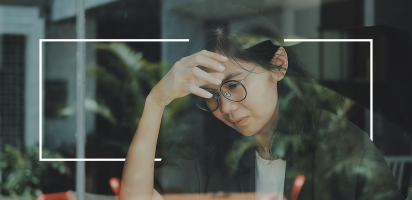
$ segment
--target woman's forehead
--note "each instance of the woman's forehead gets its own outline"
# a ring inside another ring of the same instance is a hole
[[[222,72],[221,73],[229,74],[230,73],[241,72],[250,71],[255,65],[256,64],[242,61],[237,61],[229,60],[222,63],[221,63],[226,69]],[[215,70],[205,67],[203,67],[203,70],[209,73],[219,72]]]
[[[207,68],[202,69],[205,71],[224,82],[228,80],[239,80],[245,78],[245,77],[253,68],[253,67],[257,65],[253,63],[243,62],[225,61],[227,62],[221,63],[226,69],[222,72]],[[204,85],[204,87],[211,88],[215,87],[211,84],[206,84],[208,85]],[[207,87],[210,86],[212,87]]]
[[[233,78],[237,77],[250,71],[252,69],[248,69],[251,67],[247,66],[250,64],[243,63],[240,65],[236,63],[225,61],[227,62],[221,63],[225,68],[225,70],[221,72],[208,68],[205,71],[213,75],[223,81]]]
[[[210,74],[223,81],[222,82],[228,81],[226,80],[239,79],[244,78],[245,74],[246,76],[247,71],[243,70],[231,71],[227,70],[227,72],[225,69],[225,72],[210,72]]]
[[[255,64],[251,62],[247,62],[240,60],[235,60],[229,59],[229,60],[222,63],[222,65],[223,65],[228,68],[232,70],[242,70],[244,71],[245,69],[250,70],[254,67]]]

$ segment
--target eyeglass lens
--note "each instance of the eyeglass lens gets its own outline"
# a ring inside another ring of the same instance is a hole
[[[240,82],[232,80],[225,83],[221,86],[221,90],[219,94],[219,92],[215,92],[213,97],[207,99],[199,97],[195,97],[195,102],[198,107],[204,110],[212,112],[218,108],[220,99],[221,98],[220,93],[226,98],[229,100],[237,102],[243,100],[246,96],[246,90],[242,84]]]

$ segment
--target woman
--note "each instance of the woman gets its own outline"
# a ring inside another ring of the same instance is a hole
[[[179,60],[151,91],[147,98],[143,114],[128,152],[123,174],[120,199],[162,199],[159,193],[192,193],[227,192],[236,193],[255,192],[259,199],[268,193],[276,194],[280,198],[295,199],[298,194],[300,199],[403,199],[391,173],[383,159],[365,133],[355,126],[325,111],[317,109],[317,97],[309,74],[301,68],[289,49],[280,45],[281,37],[271,23],[255,12],[241,7],[230,7],[213,20],[209,20],[203,50]],[[163,110],[172,100],[193,93],[193,99],[198,107],[213,117],[208,119],[205,137],[199,139],[196,129],[182,135],[179,141],[162,160],[162,167],[154,170],[155,149]],[[296,177],[303,177],[298,188],[293,188]],[[245,23],[237,23],[236,18],[248,17]]]

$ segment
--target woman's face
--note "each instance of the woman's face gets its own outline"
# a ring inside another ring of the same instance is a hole
[[[257,66],[247,78],[243,82],[247,92],[247,96],[243,101],[235,102],[228,100],[219,93],[221,97],[219,103],[219,108],[212,113],[217,118],[240,133],[246,136],[251,136],[257,133],[269,133],[275,127],[277,120],[277,112],[276,107],[278,98],[277,85],[277,74],[273,72],[270,72],[259,66]],[[232,60],[228,60],[222,64],[227,68],[222,72],[208,72],[222,80],[231,74],[237,74],[229,80],[241,81],[249,73],[257,64],[237,61],[242,67],[248,70],[248,71],[241,68]],[[219,90],[219,86],[213,85],[208,85],[206,86],[214,91]]]

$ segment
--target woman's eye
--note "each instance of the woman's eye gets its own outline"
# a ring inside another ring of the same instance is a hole
[[[236,88],[239,84],[237,83],[233,84],[229,84],[229,89],[231,89],[231,90]]]

